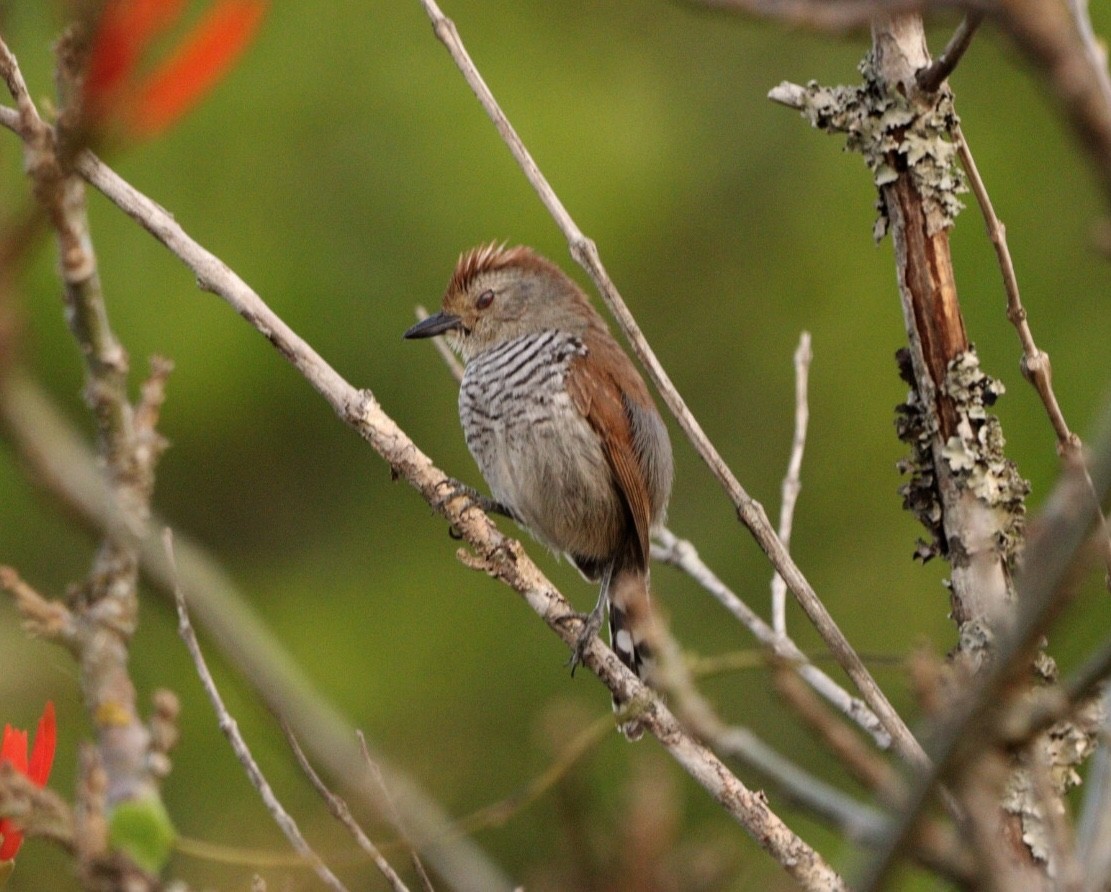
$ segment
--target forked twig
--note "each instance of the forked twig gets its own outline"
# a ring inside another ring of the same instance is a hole
[[[893,741],[882,723],[863,701],[850,695],[846,690],[810,660],[791,638],[779,634],[740,598],[704,563],[691,543],[678,537],[666,528],[656,532],[652,553],[653,558],[674,566],[686,573],[729,611],[763,645],[778,658],[797,666],[799,674],[824,698],[868,733],[880,748],[888,749]]]
[[[279,716],[280,726],[299,766],[314,788],[325,802],[330,812],[348,831],[362,850],[367,853],[395,892],[410,892],[407,887],[352,815],[346,801],[327,787],[305,754],[289,724]]]
[[[251,783],[259,793],[267,809],[292,846],[305,860],[325,885],[337,892],[346,892],[346,888],[309,845],[301,833],[295,821],[283,807],[259,768],[239,730],[237,723],[227,710],[202,653],[194,630],[190,621],[183,591],[178,585],[174,592],[179,622],[179,632],[192,658],[199,677],[216,713],[220,729],[225,735]],[[170,566],[175,566],[172,532],[167,528],[163,533],[163,543]]]
[[[915,76],[918,87],[928,93],[936,92],[954,70],[969,47],[974,36],[983,21],[984,15],[982,11],[972,11],[965,15],[941,54],[928,66],[919,70]]]

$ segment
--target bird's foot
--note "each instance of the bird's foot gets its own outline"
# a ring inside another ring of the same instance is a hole
[[[448,504],[455,499],[464,498],[468,504],[464,507],[476,506],[488,514],[498,514],[506,517],[513,518],[513,514],[506,506],[494,499],[482,494],[472,487],[454,478],[447,477],[438,485],[437,495],[431,504],[437,510],[443,512]],[[460,533],[453,525],[449,530],[449,535],[454,539],[463,539]]]
[[[576,614],[577,618],[584,622],[584,627],[580,633],[569,661],[572,678],[577,667],[585,662],[585,654],[591,642],[600,631],[606,612],[607,601],[604,597],[599,599],[593,610],[588,614]]]
[[[514,517],[510,509],[502,503],[492,498],[482,494],[472,487],[454,478],[447,477],[438,484],[438,493],[433,503],[433,507],[441,510],[453,499],[462,497],[488,514],[496,514],[510,518]]]

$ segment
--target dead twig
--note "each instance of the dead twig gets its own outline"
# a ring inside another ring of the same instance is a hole
[[[339,796],[330,790],[320,777],[303,751],[289,724],[279,717],[282,730],[299,766],[314,788],[325,802],[330,812],[348,831],[362,850],[368,854],[380,872],[395,892],[409,892],[407,887],[352,815],[346,802]]]
[[[305,840],[296,823],[280,803],[251,753],[238,728],[237,723],[227,710],[202,653],[188,614],[184,593],[179,586],[174,592],[179,621],[179,633],[192,659],[201,682],[217,716],[219,727],[226,737],[248,778],[260,795],[267,810],[298,854],[302,856],[323,883],[336,892],[347,892],[346,888]],[[174,567],[173,537],[168,527],[163,534],[163,543],[168,561]]]
[[[778,528],[778,535],[785,548],[789,549],[796,502],[801,489],[800,472],[806,441],[809,416],[808,393],[808,382],[809,368],[812,357],[810,333],[803,331],[794,355],[795,381],[795,426],[788,468],[781,487],[782,495]],[[772,625],[777,634],[786,635],[786,583],[777,571],[773,576],[771,584],[772,596]]]
[[[944,49],[928,66],[917,71],[915,77],[918,87],[928,93],[936,92],[952,73],[971,44],[972,40],[983,21],[984,15],[978,10],[965,15]]]
[[[1018,333],[1023,355],[1020,368],[1024,377],[1037,392],[1056,435],[1059,456],[1070,466],[1082,469],[1086,476],[1082,440],[1069,428],[1052,385],[1052,368],[1049,355],[1036,345],[1028,320],[1028,314],[1022,302],[1016,272],[1006,237],[1006,228],[996,213],[985,183],[980,173],[960,124],[953,129],[959,156],[984,220],[988,235],[996,254],[1002,277],[1007,301],[1007,317]],[[1106,571],[1106,584],[1111,589],[1111,530],[1101,513],[1102,549]],[[1088,477],[1091,498],[1096,499],[1094,486]]]

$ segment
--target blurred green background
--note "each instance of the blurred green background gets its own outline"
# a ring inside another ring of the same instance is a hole
[[[904,339],[889,242],[872,245],[874,191],[861,161],[764,96],[780,80],[855,83],[866,36],[832,39],[655,0],[449,0],[445,6],[492,89],[576,220],[597,242],[607,267],[684,397],[745,486],[776,517],[793,425],[793,351],[802,329],[812,332],[811,422],[792,552],[900,710],[916,714],[901,659],[920,645],[942,655],[954,642],[941,566],[910,560],[919,528],[900,508],[892,407],[906,396],[892,356]],[[569,678],[564,647],[512,592],[458,564],[445,524],[345,426],[272,348],[217,298],[201,293],[180,263],[98,195],[91,198],[92,227],[110,314],[139,380],[152,353],[175,361],[161,428],[173,443],[160,465],[155,505],[176,527],[208,545],[323,694],[456,816],[512,794],[551,763],[559,739],[609,712],[609,697],[589,673]],[[455,417],[455,387],[429,344],[402,343],[416,303],[436,306],[459,251],[490,238],[531,244],[586,280],[414,1],[273,4],[255,46],[210,99],[165,137],[114,155],[112,165],[236,271],[350,382],[371,388],[386,410],[448,473],[479,484]],[[1005,41],[986,27],[952,80],[966,133],[1007,229],[1035,336],[1053,360],[1057,392],[1072,426],[1090,431],[1111,381],[1107,266],[1091,248],[1093,226],[1104,210],[1084,161],[1039,82]],[[633,746],[610,734],[558,789],[475,839],[527,888],[614,888],[621,862],[655,852],[683,889],[788,888],[783,874],[650,740]],[[191,838],[283,853],[285,846],[220,736],[163,600],[146,590],[132,668],[144,704],[155,687],[171,687],[183,697],[182,738],[164,796],[180,832]],[[1001,280],[978,214],[968,210],[952,234],[957,279],[969,330],[987,369],[1009,387],[999,407],[1011,456],[1032,483],[1035,510],[1058,470],[1053,435],[1033,392],[1018,375],[1019,344],[1005,317]],[[89,568],[93,545],[27,478],[8,444],[0,442],[0,558],[44,592],[60,595]],[[77,743],[88,735],[69,655],[25,637],[7,600],[0,601],[0,720],[30,728],[48,697],[59,705],[60,747],[52,787],[70,795]],[[678,462],[670,522],[747,601],[767,615],[769,567],[696,455],[671,424]],[[53,246],[45,241],[18,280],[19,359],[87,433],[80,359],[62,318]],[[314,841],[361,888],[383,888],[301,779],[273,722],[207,643],[223,691],[275,787]],[[853,789],[771,692],[767,672],[756,667],[705,684],[725,716],[747,724],[804,765]],[[673,569],[657,568],[653,587],[685,646],[702,655],[748,650],[753,642],[718,605]],[[53,4],[0,4],[0,24],[38,99],[51,95],[51,46],[62,20]],[[256,865],[245,852],[235,865],[176,854],[169,870],[199,888],[246,889],[256,868],[278,889],[316,887],[307,872]],[[1093,580],[1049,643],[1066,668],[1107,633],[1108,603]],[[69,858],[34,840],[23,849],[10,890],[72,889]],[[851,868],[854,851],[769,789],[772,805],[840,867]],[[18,142],[0,133],[0,208],[9,214],[27,202]],[[584,610],[596,593],[533,544],[528,550]],[[789,625],[800,646],[821,656],[821,643],[792,604]],[[658,848],[632,838],[636,815],[657,820]],[[930,30],[936,53],[954,23],[940,20]]]

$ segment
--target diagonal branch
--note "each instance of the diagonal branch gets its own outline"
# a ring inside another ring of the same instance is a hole
[[[546,208],[567,239],[572,257],[587,271],[680,426],[726,492],[741,519],[780,574],[840,664],[893,739],[898,752],[913,765],[925,766],[923,750],[883,693],[776,534],[762,505],[748,494],[717,451],[667,375],[602,264],[595,243],[583,234],[551,187],[488,88],[461,41],[454,23],[444,15],[434,0],[421,0],[437,36],[444,44]]]
[[[780,634],[741,599],[704,563],[691,543],[677,537],[667,528],[657,531],[653,545],[653,557],[685,572],[721,604],[766,648],[779,659],[798,667],[799,674],[823,697],[868,733],[880,748],[887,749],[893,742],[884,727],[865,703],[851,695],[818,666],[814,665],[791,638]]]
[[[76,170],[194,271],[200,287],[218,295],[255,328],[304,376],[340,417],[366,440],[376,451],[458,530],[478,554],[471,560],[521,594],[529,605],[570,647],[577,643],[582,629],[582,618],[525,554],[518,543],[503,536],[482,512],[463,497],[443,498],[452,483],[382,409],[370,391],[355,389],[263,302],[259,296],[222,262],[192,239],[166,211],[123,180],[87,150],[75,158]],[[583,662],[623,701],[642,705],[641,719],[674,758],[803,887],[815,889],[843,889],[843,881],[815,850],[798,837],[768,807],[761,794],[745,787],[716,756],[691,737],[669,711],[597,638],[593,640]],[[9,125],[15,113],[0,106],[0,124]]]
[[[928,93],[936,92],[955,69],[971,44],[972,40],[983,21],[983,13],[976,11],[968,13],[961,21],[942,53],[928,65],[915,73],[915,79],[919,88]]]
[[[1084,469],[1083,444],[1080,437],[1069,428],[1052,385],[1052,368],[1049,355],[1036,345],[1028,321],[1027,312],[1022,302],[1016,274],[1006,237],[1006,228],[997,215],[983,179],[959,123],[954,131],[959,156],[978,204],[1001,271],[1007,302],[1007,316],[1015,328],[1023,351],[1021,366],[1022,374],[1039,395],[1057,438],[1059,455],[1069,466]],[[1102,549],[1107,574],[1106,584],[1111,589],[1111,530],[1101,513],[1100,522]],[[1095,491],[1089,477],[1090,498],[1095,499]]]
[[[270,709],[290,723],[314,758],[344,785],[349,797],[360,801],[381,815],[391,815],[391,803],[376,795],[376,786],[358,782],[366,767],[351,724],[305,674],[255,612],[218,562],[203,547],[178,533],[175,544],[180,580],[187,589],[191,613],[225,657]],[[112,503],[94,455],[45,394],[21,374],[10,373],[0,381],[0,426],[40,483],[61,506],[96,537],[111,523]],[[377,753],[374,764],[384,774],[418,846],[440,874],[463,892],[507,892],[513,887],[509,879],[471,839],[452,832],[453,822],[440,805],[410,777]],[[142,538],[140,555],[144,575],[154,588],[172,601],[176,577],[169,565],[158,534],[167,524],[155,515]],[[39,597],[35,613],[50,605]],[[0,583],[14,578],[0,573]]]

